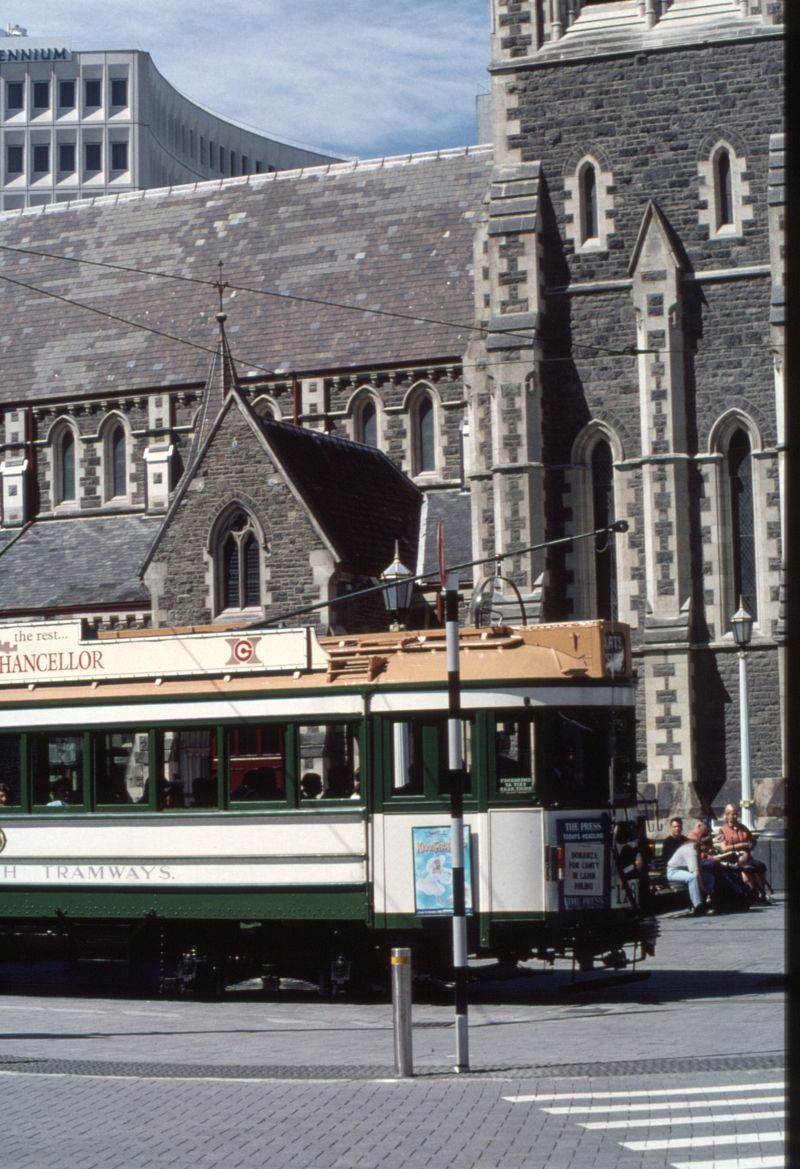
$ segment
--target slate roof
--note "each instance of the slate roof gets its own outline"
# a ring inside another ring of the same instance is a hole
[[[137,576],[137,568],[162,522],[162,517],[148,518],[128,515],[72,518],[36,522],[11,546],[0,547],[0,612],[23,610],[30,612],[53,609],[90,607],[101,604],[150,603],[150,595]]]
[[[370,576],[379,574],[392,562],[396,540],[400,541],[401,560],[410,568],[416,561],[422,493],[381,451],[371,447],[287,423],[260,419],[268,444],[309,510],[335,549],[340,562],[349,569]]]
[[[238,291],[226,296],[229,334],[242,374],[250,362],[274,370],[303,372],[458,357],[465,351],[474,317],[473,238],[491,175],[492,148],[472,148],[215,181],[165,190],[150,190],[0,214],[0,245],[210,280],[217,280],[219,259],[231,285],[343,303],[356,309],[377,308],[412,316],[406,320]],[[3,370],[2,402],[103,394],[204,381],[217,336],[216,292],[207,286],[0,250],[0,275],[202,345],[194,349],[0,279],[0,358]],[[467,327],[420,323],[417,314]]]
[[[473,560],[470,495],[468,491],[448,490],[426,492],[423,510],[419,552],[416,572],[429,574],[429,578],[438,580],[438,526],[441,521],[444,527],[445,567],[469,563]],[[460,581],[472,581],[474,569],[467,568],[458,571]]]

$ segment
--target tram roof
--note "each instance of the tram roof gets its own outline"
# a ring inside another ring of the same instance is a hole
[[[153,698],[226,697],[263,692],[305,692],[317,690],[447,685],[445,630],[424,631],[318,638],[320,668],[280,673],[238,673],[153,679],[139,678],[124,680],[0,686],[0,704],[24,705]],[[460,665],[462,682],[467,686],[483,683],[582,682],[608,680],[606,635],[612,633],[623,636],[624,666],[614,674],[620,682],[631,676],[630,640],[628,626],[601,621],[529,626],[497,626],[487,629],[464,628],[460,632]],[[178,638],[213,633],[223,636],[245,631],[229,627],[193,627],[180,629],[124,630],[101,633],[95,644],[169,635]]]

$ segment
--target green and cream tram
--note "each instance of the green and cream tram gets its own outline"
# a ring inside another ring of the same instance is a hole
[[[0,657],[0,959],[59,955],[160,957],[188,984],[262,972],[345,984],[349,978],[375,979],[393,945],[410,944],[419,968],[444,973],[450,963],[449,812],[445,735],[447,699],[444,631],[319,638],[313,629],[262,631],[213,628],[112,632],[89,639],[79,622],[58,621],[4,629]],[[653,924],[640,914],[615,852],[620,821],[635,821],[634,692],[628,628],[602,621],[460,631],[470,952],[499,958],[574,954],[582,964],[634,944],[648,950]]]

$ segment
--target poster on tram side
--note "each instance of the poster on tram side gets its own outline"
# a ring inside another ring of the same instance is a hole
[[[453,906],[451,830],[448,826],[428,828],[416,827],[412,828],[414,863],[416,916],[452,915]],[[464,860],[465,902],[467,915],[473,913],[471,858],[470,851],[470,828],[464,825]]]
[[[610,819],[605,813],[591,818],[559,818],[556,823],[558,846],[564,850],[563,879],[559,879],[559,909],[563,911],[586,909],[609,909],[611,905],[610,870],[611,840]]]

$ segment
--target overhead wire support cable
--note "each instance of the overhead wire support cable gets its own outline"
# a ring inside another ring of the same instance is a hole
[[[445,572],[450,575],[464,568],[479,566],[490,563],[495,564],[504,560],[536,551],[571,543],[577,540],[595,538],[612,532],[617,533],[627,532],[629,525],[625,519],[614,521],[607,526],[588,532],[558,538],[476,560],[446,567]],[[263,628],[284,622],[294,617],[372,594],[379,593],[396,586],[396,582],[386,582],[350,593],[330,600],[313,603],[270,618],[251,623],[247,628]],[[430,573],[422,572],[404,579],[417,583],[422,583],[432,587],[438,587],[439,582],[428,580]]]
[[[475,333],[484,333],[487,322],[469,324],[411,313],[403,313],[392,310],[350,304],[295,294],[256,288],[247,285],[229,284],[230,292],[241,292],[342,310],[440,326]],[[216,287],[216,282],[210,279],[129,266],[79,257],[69,256],[0,244],[0,250],[43,258],[63,261],[134,274],[212,287]],[[605,356],[628,357],[658,352],[652,349],[639,349],[631,344],[619,349],[577,342],[578,348],[591,349]],[[516,331],[510,318],[508,328],[492,332],[521,341],[532,341],[529,333]],[[279,373],[242,359],[242,364],[279,377]],[[567,357],[541,357],[540,362],[561,361],[571,359]],[[63,298],[68,302],[95,311],[89,306]],[[12,277],[2,277],[14,283]],[[48,295],[44,290],[34,289]],[[173,337],[177,342],[182,339]]]

